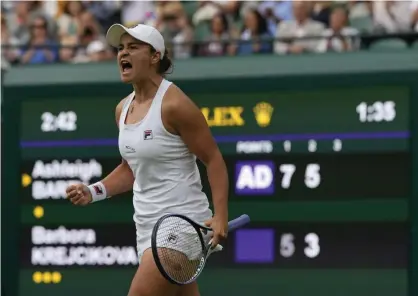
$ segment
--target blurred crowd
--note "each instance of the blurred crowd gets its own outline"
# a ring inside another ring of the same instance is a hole
[[[289,54],[356,51],[364,47],[361,36],[366,33],[375,34],[390,34],[418,32],[418,1],[249,1],[109,1],[1,1],[1,26],[2,62],[13,64],[31,64],[65,62],[77,63],[103,61],[114,59],[115,51],[107,46],[104,36],[110,25],[116,22],[129,26],[141,23],[152,25],[159,29],[165,37],[173,58],[178,59],[199,56],[230,56],[263,53]],[[390,41],[393,47],[408,47],[411,43],[398,38]]]

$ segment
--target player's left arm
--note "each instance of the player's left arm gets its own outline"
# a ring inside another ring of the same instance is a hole
[[[162,108],[163,120],[165,126],[171,132],[179,135],[192,153],[205,164],[211,188],[214,207],[215,217],[219,217],[227,223],[228,219],[228,177],[226,165],[218,147],[211,133],[208,125],[203,115],[197,106],[180,89],[173,85],[169,89],[166,94]]]

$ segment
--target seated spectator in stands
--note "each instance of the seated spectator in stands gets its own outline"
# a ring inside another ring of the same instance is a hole
[[[373,18],[376,31],[380,31],[388,33],[406,32],[411,30],[412,20],[412,16],[411,5],[409,1],[373,1]]]
[[[100,27],[98,23],[90,12],[86,11],[83,11],[80,16],[78,20],[78,35],[76,41],[74,38],[70,37],[71,40],[65,38],[66,42],[75,46],[78,46],[73,53],[74,58],[71,60],[74,62],[84,62],[88,61],[86,50],[87,46],[92,42],[96,40],[104,40],[104,36]],[[67,55],[70,53],[67,51]]]
[[[285,1],[264,1],[258,5],[258,10],[267,21],[270,33],[274,36],[276,32],[277,26],[278,23],[285,20],[293,20],[293,12],[292,1],[287,0]]]
[[[104,35],[102,29],[97,21],[91,13],[87,11],[85,11],[80,15],[78,30],[79,34],[83,34],[87,30],[91,31],[95,38],[95,39],[100,37],[104,39]]]
[[[244,4],[240,1],[233,0],[225,1],[199,1],[199,7],[193,15],[192,19],[193,25],[197,26],[200,22],[210,21],[216,15],[220,13],[224,13],[227,17],[230,16],[234,16],[239,14],[240,6]]]
[[[355,0],[351,1],[347,1],[346,5],[349,11],[349,19],[363,18],[367,17],[371,17],[373,9],[373,2],[371,1],[362,1]]]
[[[17,63],[19,60],[19,51],[16,46],[19,45],[19,40],[16,38],[10,35],[7,24],[6,20],[3,14],[1,16],[1,45],[9,46],[11,47],[2,47],[1,53],[2,57],[2,61],[12,64]]]
[[[359,49],[360,42],[358,30],[347,26],[348,20],[348,12],[342,7],[337,7],[332,10],[330,21],[330,28],[326,29],[323,33],[324,38],[319,44],[318,52],[341,52],[357,50]]]
[[[84,30],[79,37],[79,41],[78,46],[75,50],[74,53],[74,57],[71,62],[78,63],[84,63],[89,61],[87,50],[88,45],[95,41],[96,40],[104,40],[104,37],[92,27],[88,26],[84,28]]]
[[[122,1],[83,1],[84,6],[95,18],[98,22],[101,27],[105,29],[109,28],[112,24],[117,23],[121,23],[121,11],[120,6],[124,4]],[[137,13],[139,11],[134,11]],[[126,2],[128,1],[123,1]]]
[[[9,13],[7,18],[9,31],[12,36],[17,39],[20,43],[25,44],[29,42],[30,36],[30,22],[32,15],[31,10],[31,4],[27,1],[20,1],[16,2],[13,2],[14,8],[14,13]]]
[[[81,17],[85,9],[83,5],[80,1],[67,1],[64,6],[63,13],[59,16],[57,20],[58,30],[58,34],[61,39],[65,38],[68,43],[69,41],[69,37],[77,41],[80,28]]]
[[[41,16],[42,17],[46,20],[47,24],[47,29],[50,35],[50,36],[54,36],[54,39],[57,35],[57,27],[54,15],[49,14],[50,11],[47,10],[48,6],[47,8],[46,2],[50,2],[48,1],[27,1],[30,3],[29,8],[31,16],[30,21],[31,22],[33,21],[35,17]]]
[[[229,27],[227,19],[225,14],[221,13],[214,16],[214,17],[211,21],[211,35],[206,39],[204,44],[200,47],[199,51],[199,55],[206,56],[222,56],[226,54],[228,45],[227,41],[230,40],[231,37],[229,33]]]
[[[315,1],[310,3],[312,6],[312,11],[311,16],[312,20],[317,21],[323,24],[324,24],[325,27],[329,27],[330,21],[330,17],[332,9],[333,1]]]
[[[163,34],[166,38],[172,42],[172,52],[174,58],[189,58],[191,55],[192,49],[193,31],[190,25],[186,14],[180,2],[169,2],[163,7],[162,16],[162,22],[161,29]]]
[[[272,37],[269,33],[266,21],[256,9],[251,9],[247,11],[244,22],[244,26],[241,33],[240,38],[243,42],[238,42],[239,45],[231,46],[230,54],[233,54],[234,52],[239,55],[244,55],[258,53],[272,53],[272,41],[270,40]]]
[[[22,50],[20,59],[21,63],[26,64],[30,64],[51,63],[56,62],[58,58],[58,47],[54,40],[49,35],[46,18],[39,16],[34,19],[31,25],[31,33],[30,40],[28,46]]]
[[[86,50],[87,56],[90,62],[98,62],[107,61],[113,59],[114,57],[112,53],[107,46],[102,40],[95,40],[89,44]]]
[[[278,26],[276,33],[276,37],[290,39],[285,41],[275,41],[274,48],[275,53],[282,54],[288,53],[297,54],[307,52],[317,52],[320,39],[299,39],[297,38],[311,37],[317,37],[321,36],[324,30],[324,25],[318,22],[314,21],[309,17],[310,13],[310,5],[308,2],[296,1],[293,4],[294,20],[281,22]]]
[[[151,14],[155,13],[155,1],[120,1],[122,6],[121,9],[121,20],[122,24],[128,27],[134,26],[140,23],[145,23],[148,19]]]
[[[71,37],[62,37],[60,43],[61,47],[59,51],[59,58],[60,62],[72,62],[76,54],[77,50],[77,40]]]

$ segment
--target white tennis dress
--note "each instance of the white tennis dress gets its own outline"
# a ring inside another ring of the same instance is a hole
[[[134,96],[134,91],[124,103],[119,122],[119,148],[121,156],[126,160],[133,172],[135,179],[133,187],[133,199],[134,213],[133,218],[136,225],[137,247],[139,263],[145,250],[151,246],[151,237],[153,226],[162,215],[169,213],[183,214],[200,223],[212,217],[207,197],[202,190],[201,180],[196,161],[196,156],[190,152],[180,136],[172,134],[166,130],[162,122],[161,111],[162,102],[165,94],[172,82],[163,79],[154,98],[147,114],[140,122],[133,124],[125,124],[126,115]]]

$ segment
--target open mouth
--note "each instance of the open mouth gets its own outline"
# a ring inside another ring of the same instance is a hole
[[[121,64],[121,68],[123,73],[130,71],[132,68],[132,64],[130,62],[126,61],[122,61]]]

